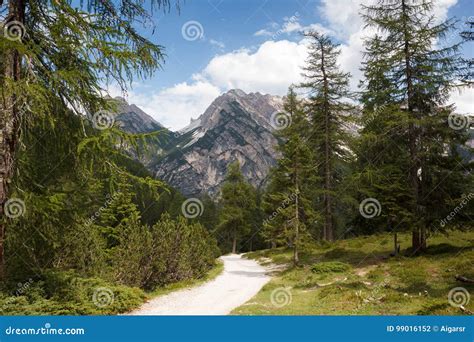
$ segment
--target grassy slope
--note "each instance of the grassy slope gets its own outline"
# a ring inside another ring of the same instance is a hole
[[[297,268],[289,268],[276,274],[274,278],[249,302],[233,311],[233,314],[256,315],[415,315],[451,315],[462,314],[460,309],[450,306],[447,299],[449,291],[455,287],[464,287],[474,295],[474,286],[456,281],[453,277],[458,274],[474,279],[474,232],[453,232],[449,236],[439,235],[430,238],[428,251],[423,255],[415,257],[403,257],[404,251],[410,244],[410,236],[406,234],[399,237],[401,244],[402,256],[387,258],[392,249],[392,236],[387,234],[339,241],[331,245],[307,247],[301,256],[301,265]],[[291,250],[276,249],[250,253],[246,257],[259,259],[263,263],[270,263],[269,258],[277,265],[289,265],[291,261]],[[272,292],[278,288],[285,288],[291,295],[291,303],[277,308],[271,301]],[[465,307],[474,312],[474,296]]]

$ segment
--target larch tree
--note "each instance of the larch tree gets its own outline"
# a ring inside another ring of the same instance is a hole
[[[399,154],[386,154],[383,168],[391,169],[400,186],[397,195],[405,198],[409,206],[392,206],[393,212],[404,213],[402,221],[412,229],[412,252],[416,253],[426,248],[427,233],[429,229],[436,230],[440,228],[439,221],[461,197],[469,176],[468,166],[463,163],[457,152],[457,147],[463,145],[467,138],[465,132],[454,130],[448,124],[454,114],[454,108],[448,104],[449,93],[456,80],[464,69],[463,62],[458,53],[460,45],[442,46],[444,39],[453,27],[454,22],[450,20],[438,23],[433,14],[433,2],[424,0],[379,0],[372,6],[363,6],[363,17],[367,26],[375,30],[377,34],[366,41],[364,96],[364,103],[368,111],[379,110],[376,118],[382,125],[373,124],[373,128],[384,126],[388,129],[393,129],[392,134],[384,135],[398,141]],[[407,168],[408,177],[404,178],[395,170]],[[409,197],[406,198],[404,182],[409,186]],[[380,143],[384,136],[377,137]],[[373,183],[374,188],[381,184]],[[403,156],[406,152],[408,160]]]
[[[281,142],[278,148],[282,155],[272,173],[271,186],[267,192],[265,204],[267,211],[273,212],[264,222],[264,234],[269,242],[282,241],[291,246],[293,250],[293,262],[295,266],[299,264],[299,253],[302,245],[310,236],[308,228],[315,219],[315,215],[312,205],[312,191],[316,180],[314,163],[312,161],[312,154],[307,140],[309,123],[300,100],[299,101],[294,90],[290,87],[284,106],[285,112],[281,115],[286,115],[289,125],[278,132]]]
[[[349,155],[347,148],[348,135],[346,127],[349,126],[351,107],[346,100],[351,96],[349,89],[350,74],[341,71],[338,64],[339,48],[326,36],[317,32],[308,32],[304,35],[310,40],[309,55],[303,74],[305,80],[300,86],[308,91],[308,99],[305,110],[311,119],[311,130],[308,141],[315,154],[314,158],[316,165],[317,172],[321,179],[319,195],[322,199],[319,210],[322,214],[323,226],[321,230],[321,239],[331,241],[335,239],[335,209],[343,195],[339,193],[343,165],[347,162]]]
[[[151,10],[170,6],[169,0],[151,0],[149,10],[145,8],[142,0],[89,0],[77,2],[65,1],[11,0],[1,0],[0,5],[1,26],[3,33],[0,38],[0,214],[2,221],[0,225],[0,278],[4,275],[4,244],[6,224],[4,207],[10,192],[10,185],[15,174],[15,155],[20,143],[20,126],[28,120],[34,120],[39,117],[49,117],[59,102],[65,108],[69,108],[78,114],[86,113],[91,114],[109,108],[102,96],[104,92],[102,87],[110,81],[114,81],[124,90],[135,77],[145,77],[150,75],[161,66],[163,59],[162,47],[153,43],[138,33],[135,27],[151,20]],[[103,120],[96,115],[95,119]]]

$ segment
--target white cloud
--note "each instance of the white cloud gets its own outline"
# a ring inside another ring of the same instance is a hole
[[[359,14],[362,1],[360,0],[322,0],[321,4],[318,8],[323,18],[327,21],[330,28],[336,33],[336,37],[346,40],[353,34],[361,30],[362,30],[363,24]]]
[[[272,36],[274,33],[266,29],[262,29],[254,33],[254,36]]]
[[[257,51],[253,53],[247,49],[240,50],[214,57],[201,74],[212,83],[225,90],[236,88],[242,89],[247,92],[259,92],[284,95],[290,84],[301,81],[301,68],[306,58],[307,54],[306,49],[303,43],[292,42],[285,40],[278,41],[267,41],[260,46]]]
[[[178,130],[187,125],[192,117],[196,117],[204,112],[211,103],[221,92],[219,88],[203,80],[195,80],[190,83],[185,82],[177,84],[172,87],[151,94],[132,91],[126,96],[127,102],[135,104],[167,128],[174,130]],[[111,95],[122,96],[121,94],[114,94],[111,91]]]

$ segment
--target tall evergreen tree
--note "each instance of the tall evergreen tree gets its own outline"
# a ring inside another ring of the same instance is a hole
[[[314,163],[312,161],[312,155],[307,140],[307,134],[309,123],[294,90],[290,87],[284,107],[286,114],[291,117],[291,124],[279,132],[282,141],[278,148],[282,155],[272,174],[271,186],[266,196],[266,202],[267,212],[272,212],[264,222],[263,233],[270,242],[285,242],[293,247],[293,264],[298,265],[301,245],[309,235],[308,228],[315,218],[312,206],[312,192],[315,181]]]
[[[453,198],[460,198],[466,182],[466,168],[457,154],[456,147],[466,142],[466,135],[450,128],[446,122],[454,109],[446,104],[451,86],[463,67],[461,58],[458,54],[459,45],[437,48],[435,42],[443,39],[453,27],[454,22],[449,20],[436,25],[432,12],[434,2],[423,0],[378,0],[374,6],[364,6],[363,18],[368,26],[376,29],[378,34],[366,42],[367,51],[364,69],[366,76],[364,87],[364,102],[366,109],[382,111],[383,115],[377,115],[377,119],[387,128],[396,128],[387,121],[398,120],[396,141],[405,143],[397,146],[408,152],[408,162],[402,155],[384,157],[384,166],[393,170],[408,168],[408,176],[405,181],[410,191],[408,212],[406,218],[410,217],[409,225],[412,230],[412,242],[414,253],[425,248],[428,228],[439,229],[439,216],[445,214]],[[401,188],[397,195],[401,196],[405,189],[401,175],[397,175]],[[379,140],[383,140],[384,136],[378,136]],[[380,184],[374,183],[374,189]]]
[[[309,100],[306,106],[306,111],[311,117],[312,124],[309,142],[315,153],[315,159],[318,174],[321,178],[320,186],[321,190],[319,194],[322,198],[322,204],[319,209],[322,213],[323,220],[322,239],[332,241],[335,237],[335,209],[343,195],[340,193],[341,171],[349,156],[345,145],[348,140],[347,133],[344,127],[350,119],[348,114],[352,110],[346,100],[350,97],[349,86],[349,74],[342,72],[339,68],[337,61],[340,51],[337,46],[327,36],[314,32],[309,32],[304,35],[310,40],[309,57],[304,68],[305,82],[300,85],[309,91]]]
[[[217,228],[218,233],[224,235],[230,239],[232,247],[231,246],[232,253],[237,253],[240,240],[251,231],[253,220],[253,215],[255,208],[255,192],[250,184],[245,181],[240,170],[240,166],[237,161],[229,165],[226,178],[221,190],[221,207],[220,222]]]
[[[7,0],[0,10],[4,19],[1,24],[3,33],[0,37],[0,128],[1,132],[0,149],[0,215],[4,215],[4,205],[10,191],[9,187],[15,171],[15,155],[19,145],[19,127],[26,118],[34,120],[34,115],[49,116],[54,110],[54,105],[58,100],[64,107],[68,106],[78,112],[96,113],[99,109],[107,109],[107,104],[101,96],[101,85],[113,79],[124,89],[134,76],[147,76],[160,66],[163,60],[162,48],[138,34],[134,26],[150,19],[151,15],[143,6],[143,1],[134,1],[90,0],[77,2],[63,1]],[[4,261],[3,244],[5,233],[5,225],[3,221],[0,225],[0,277],[3,276]],[[151,9],[169,5],[169,0],[154,0],[150,2]]]

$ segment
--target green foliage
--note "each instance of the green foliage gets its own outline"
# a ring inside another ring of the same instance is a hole
[[[31,278],[40,284],[30,291],[32,298],[15,297],[13,302],[24,305],[23,313],[102,314],[123,312],[143,302],[143,293],[138,288],[149,290],[178,281],[202,277],[214,264],[215,258],[220,254],[215,240],[206,229],[199,224],[188,222],[182,218],[176,221],[162,213],[174,207],[174,218],[180,210],[180,195],[174,190],[170,191],[162,187],[163,182],[153,179],[116,148],[113,139],[109,140],[99,132],[87,130],[88,139],[95,137],[94,144],[83,141],[82,119],[69,114],[68,120],[59,120],[55,129],[41,122],[29,125],[30,130],[24,132],[23,143],[31,148],[20,149],[19,158],[22,172],[17,175],[14,184],[18,190],[12,195],[25,201],[25,210],[22,216],[8,221],[11,230],[7,236],[6,247],[9,287],[14,287],[16,282]],[[113,306],[102,309],[90,303],[90,290],[100,284],[117,292],[117,300]],[[144,204],[163,195],[175,198],[175,204],[162,203],[145,221],[141,215],[151,209]],[[8,313],[15,314],[22,310],[14,304]],[[92,163],[86,155],[101,156]]]
[[[447,104],[449,94],[457,80],[465,71],[465,65],[459,54],[460,44],[445,46],[444,38],[454,29],[454,20],[449,20],[437,25],[432,20],[433,1],[402,1],[395,4],[390,1],[380,0],[373,5],[364,7],[363,17],[367,25],[378,30],[378,34],[366,41],[366,52],[363,68],[365,79],[362,84],[363,93],[362,100],[364,107],[362,121],[364,127],[355,148],[358,163],[353,179],[361,200],[368,197],[376,198],[381,204],[382,210],[381,216],[369,223],[358,217],[356,225],[366,231],[389,229],[412,230],[414,253],[426,248],[426,239],[429,232],[457,226],[454,221],[449,225],[440,225],[440,221],[461,201],[466,189],[472,188],[473,177],[470,173],[472,166],[465,162],[459,152],[459,146],[464,146],[468,137],[467,132],[453,130],[448,123],[454,112],[453,106]]]
[[[194,224],[181,217],[177,221],[171,220],[169,216],[165,215],[159,222],[152,227],[151,232],[152,246],[148,264],[149,270],[146,280],[145,286],[151,288],[157,285],[162,285],[186,279],[202,277],[215,263],[215,258],[220,254],[216,242],[209,232],[199,224]]]
[[[281,130],[278,135],[281,139],[278,148],[282,155],[270,176],[270,183],[263,200],[263,206],[268,216],[263,222],[262,236],[274,246],[290,245],[294,247],[295,264],[298,262],[298,256],[299,246],[306,242],[310,235],[309,228],[315,220],[316,215],[312,207],[312,198],[316,181],[314,174],[313,156],[309,147],[308,140],[306,135],[309,124],[301,104],[292,88],[290,88],[284,107],[286,114],[290,116],[291,125]]]
[[[256,207],[256,193],[252,186],[245,181],[241,172],[238,161],[229,165],[226,178],[221,190],[220,213],[219,225],[216,230],[216,234],[223,237],[227,243],[224,246],[224,250],[230,250],[235,254],[238,249],[238,245],[244,237],[251,231],[253,222],[252,218]]]
[[[142,290],[119,285],[115,285],[100,278],[84,278],[71,271],[48,271],[43,273],[41,277],[36,279],[20,296],[3,296],[0,300],[0,307],[2,315],[99,315],[124,313],[138,307],[145,300],[146,296]],[[103,306],[97,306],[94,302],[94,294],[98,295],[99,291],[106,291],[110,296]]]
[[[9,79],[0,79],[3,95],[7,97],[14,92],[22,101],[28,101],[32,110],[28,114],[52,114],[51,99],[61,99],[63,103],[69,103],[77,112],[81,106],[91,113],[95,113],[98,109],[106,109],[108,105],[101,95],[101,86],[113,80],[124,90],[134,77],[148,77],[163,63],[163,54],[162,47],[141,36],[134,27],[150,20],[151,14],[144,6],[143,1],[128,1],[122,4],[111,1],[101,1],[89,0],[74,3],[61,1],[31,1],[19,3],[13,2],[22,15],[14,19],[22,22],[27,33],[21,41],[12,41],[1,35],[0,40],[0,50],[6,54],[12,51],[16,51],[22,65],[25,65],[25,71],[21,78],[14,81]],[[150,5],[150,10],[171,4],[168,0],[153,0]]]
[[[331,241],[336,239],[340,233],[346,230],[344,221],[336,218],[345,218],[345,207],[351,199],[343,182],[347,174],[347,166],[352,156],[348,149],[348,144],[351,139],[348,130],[353,120],[352,115],[354,108],[347,102],[352,96],[349,90],[350,74],[341,71],[337,61],[340,54],[339,47],[331,41],[330,37],[314,32],[309,32],[304,35],[310,40],[309,56],[304,69],[303,67],[305,80],[300,86],[309,92],[309,98],[305,105],[305,111],[309,118],[311,123],[307,129],[308,143],[313,151],[314,169],[319,177],[314,192],[316,199],[314,205],[321,218],[319,225],[321,239]]]

